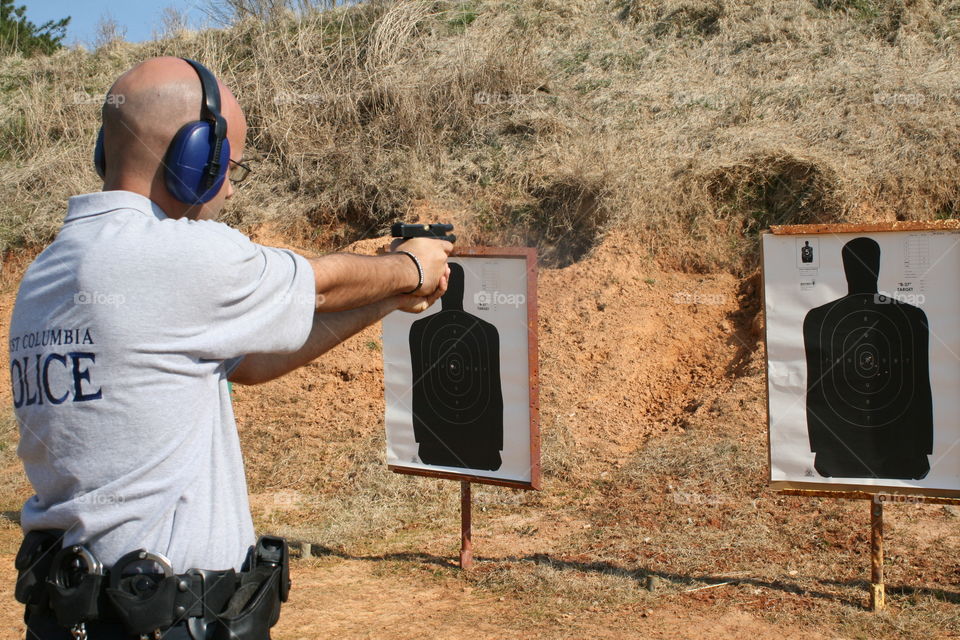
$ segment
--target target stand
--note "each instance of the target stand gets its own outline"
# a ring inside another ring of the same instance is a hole
[[[768,429],[769,485],[784,496],[869,500],[870,507],[870,608],[877,612],[885,608],[883,505],[925,503],[960,505],[960,465],[949,449],[960,437],[960,427],[953,418],[960,409],[960,362],[949,354],[960,353],[960,305],[954,292],[960,269],[960,256],[953,258],[954,248],[960,241],[960,221],[864,224],[798,225],[773,227],[761,237]]]
[[[383,330],[388,470],[399,473],[460,481],[461,529],[460,567],[466,570],[473,565],[472,516],[472,484],[489,484],[528,490],[540,489],[540,451],[538,390],[536,250],[525,248],[460,248],[451,253],[449,286],[438,304],[421,314],[392,313],[383,320]]]
[[[875,612],[885,609],[885,588],[883,571],[884,559],[883,524],[884,504],[917,504],[924,503],[929,504],[960,505],[960,498],[912,495],[908,494],[858,491],[838,491],[791,489],[782,489],[779,493],[786,496],[795,496],[817,498],[850,499],[864,499],[870,501],[870,516],[871,530],[870,554],[871,562],[870,609]]]

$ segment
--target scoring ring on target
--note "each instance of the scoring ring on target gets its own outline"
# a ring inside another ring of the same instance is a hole
[[[472,331],[470,326],[459,324],[445,326],[425,348],[429,360],[433,365],[424,381],[424,391],[429,401],[435,408],[442,409],[448,422],[466,424],[473,421],[475,417],[491,400],[491,388],[484,380],[490,375],[492,363],[488,361],[490,350],[483,340],[482,331]]]
[[[909,369],[913,336],[904,334],[897,323],[888,316],[890,312],[903,313],[895,307],[887,307],[884,314],[867,308],[850,311],[834,321],[825,323],[824,339],[821,344],[829,350],[823,361],[828,368],[825,374],[827,381],[825,398],[827,405],[834,414],[849,424],[864,427],[880,427],[898,420],[912,400],[915,388],[902,372]]]

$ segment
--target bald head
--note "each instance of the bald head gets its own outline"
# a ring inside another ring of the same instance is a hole
[[[226,180],[220,194],[205,205],[188,206],[178,202],[166,191],[162,161],[172,139],[183,125],[203,118],[201,80],[190,64],[180,58],[162,57],[147,60],[124,73],[112,86],[102,109],[106,171],[104,190],[123,189],[147,195],[171,217],[214,217],[233,190]],[[228,88],[218,81],[221,98],[221,112],[227,122],[227,133],[231,148],[231,160],[240,161],[246,130],[246,123],[238,103]]]

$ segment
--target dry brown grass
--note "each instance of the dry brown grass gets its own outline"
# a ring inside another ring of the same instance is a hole
[[[386,447],[383,430],[354,439],[331,441],[318,457],[316,449],[291,446],[288,429],[286,437],[278,442],[254,426],[248,426],[242,436],[248,459],[248,480],[258,530],[275,532],[336,550],[350,549],[354,552],[388,551],[432,542],[444,531],[452,542],[451,527],[457,518],[461,506],[457,483],[393,474],[384,471],[383,453]],[[568,426],[559,422],[544,430],[541,463],[544,481],[555,486],[573,487],[584,484],[582,466],[585,458]],[[525,512],[542,504],[543,494],[521,492],[497,487],[474,485],[474,496],[479,518],[498,517]]]
[[[23,473],[23,468],[16,454],[16,449],[18,440],[17,431],[17,424],[12,411],[8,411],[0,421],[0,486],[4,487],[0,504],[0,519],[11,519],[19,521],[17,514],[24,502],[33,493]]]
[[[94,52],[63,51],[51,58],[3,60],[0,112],[0,233],[4,246],[45,243],[56,230],[66,196],[99,186],[88,163],[100,96],[121,70],[153,54],[191,55],[205,61],[236,91],[249,116],[251,153],[262,157],[256,176],[225,216],[241,226],[269,219],[326,249],[381,232],[420,199],[431,198],[463,213],[458,221],[466,239],[537,245],[549,266],[577,261],[611,225],[627,225],[666,264],[694,270],[752,268],[755,231],[774,221],[953,218],[960,207],[957,49],[960,5],[956,0],[747,0],[665,0],[612,3],[546,0],[532,2],[411,0],[403,2],[366,2],[359,6],[268,21],[247,19],[228,30],[190,33],[143,45],[113,44]]]

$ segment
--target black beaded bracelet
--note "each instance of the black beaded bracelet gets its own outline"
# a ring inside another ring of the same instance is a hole
[[[424,280],[424,273],[420,262],[416,256],[410,252],[401,250],[396,253],[402,253],[408,256],[412,259],[418,270],[419,281],[416,287],[410,291],[403,294],[405,295],[409,295],[414,293],[420,289],[423,284]]]

